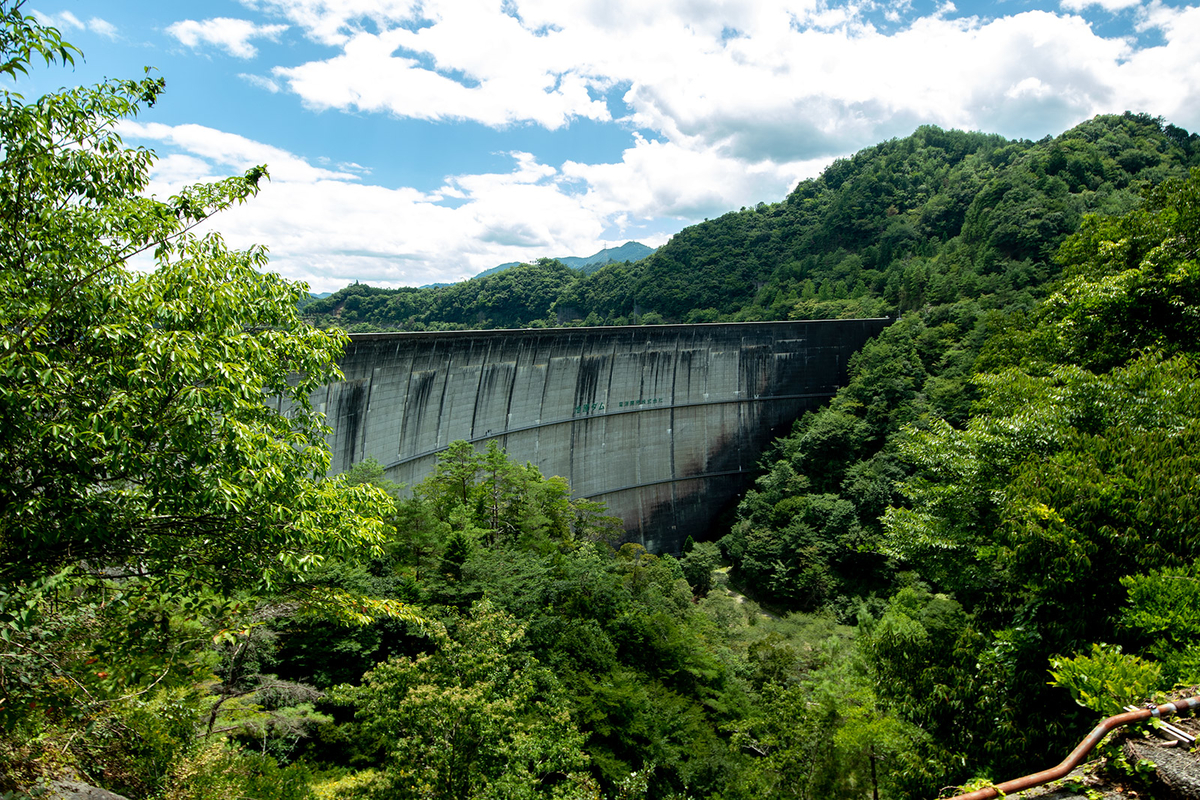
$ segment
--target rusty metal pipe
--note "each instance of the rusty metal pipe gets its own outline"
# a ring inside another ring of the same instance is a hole
[[[1007,794],[1035,787],[1063,777],[1080,764],[1092,749],[1112,730],[1123,725],[1154,717],[1175,715],[1181,712],[1200,708],[1200,697],[1192,697],[1151,708],[1137,710],[1109,717],[1100,722],[1060,764],[1055,767],[971,792],[955,796],[949,800],[988,800],[1002,793]]]

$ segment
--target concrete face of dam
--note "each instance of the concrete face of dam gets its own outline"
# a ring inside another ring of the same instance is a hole
[[[438,455],[452,440],[469,440],[481,449],[495,439],[514,461],[534,463],[544,474],[567,477],[574,496],[600,500],[624,523],[627,538],[657,552],[676,552],[688,534],[701,540],[719,514],[749,488],[762,450],[807,410],[823,404],[845,381],[848,358],[890,322],[885,319],[857,320],[373,334],[354,334],[340,363],[346,380],[325,387],[312,398],[331,426],[332,473],[342,472],[370,455],[383,464],[388,479],[413,487],[432,472]]]

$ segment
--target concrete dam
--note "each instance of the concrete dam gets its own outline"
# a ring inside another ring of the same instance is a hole
[[[806,411],[824,403],[846,380],[848,358],[891,321],[886,319],[370,334],[353,334],[340,365],[346,379],[321,389],[312,399],[333,429],[331,473],[343,471],[370,455],[384,465],[388,479],[413,487],[432,472],[440,452],[452,441],[466,439],[481,449],[494,439],[518,463],[531,462],[545,474],[567,477],[574,496],[600,500],[625,524],[626,538],[656,552],[676,552],[688,534],[701,540],[717,516],[750,487],[762,451]]]

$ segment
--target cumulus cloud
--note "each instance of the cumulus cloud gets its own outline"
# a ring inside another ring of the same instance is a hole
[[[616,86],[624,86],[627,122],[676,142],[694,141],[748,161],[785,162],[841,154],[926,122],[1041,137],[1099,112],[1146,109],[1192,126],[1200,121],[1194,102],[1197,33],[1188,17],[1195,9],[1169,9],[1155,2],[1138,13],[1167,35],[1165,47],[1137,48],[1124,38],[1100,36],[1082,15],[1030,11],[992,19],[956,16],[949,2],[929,16],[913,16],[908,3],[845,5],[808,1],[588,0],[567,4],[554,0],[425,0],[419,3],[396,0],[243,0],[247,5],[282,16],[314,40],[339,48],[332,57],[275,69],[274,77],[312,107],[387,113],[419,119],[465,119],[493,126],[527,123],[557,129],[576,119],[608,120],[610,111],[602,96]],[[1063,0],[1070,11],[1097,5],[1111,12],[1137,3],[1133,0]],[[863,14],[869,7],[902,24],[893,32],[881,32]],[[1154,81],[1142,80],[1149,70],[1165,67]]]
[[[272,178],[293,184],[309,184],[324,180],[355,180],[356,176],[350,172],[332,171],[312,166],[305,160],[285,150],[251,140],[245,137],[194,124],[171,126],[160,123],[141,123],[126,119],[117,126],[122,137],[163,142],[196,157],[203,158],[226,170],[242,171],[261,164],[269,165]]]
[[[562,167],[563,177],[578,180],[587,188],[581,201],[600,216],[614,218],[623,213],[646,219],[663,216],[692,220],[718,215],[733,207],[782,197],[802,178],[815,176],[829,161],[823,158],[780,164],[770,161],[748,165],[739,159],[722,154],[717,148],[706,148],[695,144],[646,139],[638,136],[633,147],[624,151],[621,162],[605,164],[587,164],[568,161]]]
[[[513,37],[502,33],[493,40],[486,31],[469,26],[469,40],[478,48],[468,56],[442,37],[463,34],[462,25],[415,30],[395,29],[379,34],[358,31],[346,41],[339,56],[290,68],[276,68],[275,75],[312,107],[380,111],[421,119],[468,119],[496,127],[517,122],[533,122],[550,129],[562,128],[571,118],[610,119],[606,103],[591,94],[606,84],[570,69],[545,69],[536,54],[507,50]],[[494,21],[501,27],[520,26],[510,17]],[[471,17],[466,2],[461,8]]]
[[[65,10],[56,14],[52,14],[36,11],[33,14],[39,23],[56,28],[62,31],[77,30],[81,30],[86,27],[82,21],[72,13]]]
[[[267,162],[274,179],[255,202],[237,210],[219,224],[242,242],[259,241],[271,245],[275,267],[326,290],[356,279],[393,284],[418,284],[459,278],[504,261],[591,251],[630,232],[657,245],[665,230],[761,200],[775,200],[833,159],[927,123],[1033,138],[1054,134],[1100,112],[1149,111],[1190,129],[1200,126],[1200,7],[1170,7],[1157,0],[1061,0],[1057,11],[1031,10],[984,17],[959,13],[949,1],[922,16],[908,0],[832,3],[825,0],[502,0],[240,0],[263,24],[239,20],[184,21],[172,33],[188,46],[217,45],[242,58],[254,55],[252,40],[293,28],[326,50],[240,78],[272,92],[290,92],[310,109],[382,114],[429,121],[464,120],[510,130],[529,125],[559,131],[582,119],[625,126],[631,141],[618,160],[594,164],[581,157],[549,163],[528,152],[514,152],[510,171],[450,176],[436,190],[370,185],[358,165],[311,164],[291,153],[200,126],[140,126],[137,135],[165,144],[171,152],[158,166],[161,186]],[[1155,33],[1153,47],[1106,27],[1118,13],[1138,31]]]
[[[288,25],[257,25],[247,20],[228,18],[214,18],[201,21],[189,19],[175,22],[166,29],[169,34],[185,45],[194,49],[206,44],[215,45],[235,57],[245,59],[252,58],[257,55],[257,49],[249,42],[253,39],[266,39],[277,40],[278,36],[287,29]]]
[[[90,17],[86,26],[93,32],[110,39],[116,39],[118,32],[116,26],[109,22],[99,17]]]
[[[350,31],[359,30],[367,23],[379,29],[387,28],[412,17],[422,5],[421,0],[241,0],[242,4],[250,9],[270,12],[287,17],[304,30],[315,40],[328,45],[340,45],[346,42]]]
[[[334,290],[355,279],[382,285],[417,285],[461,279],[500,263],[571,254],[587,254],[599,249],[599,242],[638,238],[650,244],[661,244],[667,236],[653,224],[661,216],[722,213],[732,203],[754,203],[767,193],[782,194],[790,180],[767,168],[746,175],[737,162],[714,152],[697,154],[674,144],[639,139],[619,163],[591,165],[569,161],[560,168],[541,162],[529,152],[512,152],[510,171],[450,176],[438,190],[425,193],[409,187],[392,188],[364,183],[357,164],[329,171],[286,151],[204,126],[125,122],[119,130],[126,139],[152,144],[164,156],[156,163],[151,191],[164,198],[188,183],[216,179],[260,163],[268,164],[272,178],[252,202],[224,212],[213,223],[233,245],[267,244],[273,269],[290,278],[306,280],[316,291]],[[651,160],[667,166],[658,172],[644,168]],[[813,175],[823,164],[807,166]],[[806,169],[792,164],[795,174]]]
[[[268,77],[259,75],[244,73],[239,73],[238,77],[251,85],[274,94],[282,91],[284,89],[276,81]]]

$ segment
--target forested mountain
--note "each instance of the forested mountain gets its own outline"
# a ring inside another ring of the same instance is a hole
[[[764,475],[739,508],[738,520],[720,545],[754,595],[782,609],[827,610],[857,624],[882,708],[918,726],[949,753],[966,753],[973,770],[999,779],[1033,771],[1051,753],[1066,752],[1101,712],[1112,713],[1150,690],[1200,680],[1194,649],[1181,638],[1198,625],[1192,583],[1200,555],[1194,500],[1200,478],[1190,437],[1198,419],[1194,399],[1200,193],[1196,138],[1143,117],[1098,118],[1051,142],[1026,147],[1012,164],[1028,168],[999,175],[981,186],[947,232],[960,231],[928,256],[911,254],[895,296],[903,316],[854,357],[850,382],[827,407],[802,419],[763,461]],[[1130,150],[1104,150],[1118,140]]]
[[[999,779],[1048,766],[1104,713],[1200,677],[1200,149],[1197,138],[1145,116],[1102,117],[1038,144],[926,128],[838,163],[786,199],[690,228],[648,259],[582,276],[551,260],[442,289],[387,292],[352,286],[320,313],[418,326],[638,320],[828,316],[897,312],[900,318],[852,359],[849,385],[776,444],[726,537],[657,556],[627,543],[599,503],[573,498],[565,480],[455,442],[426,481],[402,494],[371,461],[330,479],[322,422],[308,394],[333,377],[344,335],[307,326],[296,309],[304,289],[266,271],[265,250],[236,251],[191,227],[256,194],[263,168],[163,200],[147,196],[153,154],[121,145],[115,131],[165,89],[151,76],[58,93],[37,102],[0,90],[0,608],[0,797],[46,797],[63,778],[153,800],[413,798],[575,800],[927,797],[969,779]],[[0,73],[15,81],[35,61],[70,63],[76,51],[53,30],[0,1]],[[1128,786],[1147,770],[1110,758]],[[262,400],[278,393],[295,404],[286,418]],[[153,249],[156,270],[133,269],[130,258]]]
[[[558,259],[568,266],[577,269],[586,274],[593,272],[606,265],[612,263],[634,262],[651,255],[655,249],[634,241],[630,241],[615,248],[605,248],[588,257],[563,257]]]
[[[585,273],[591,273],[610,263],[619,262],[631,262],[639,260],[653,253],[654,249],[633,240],[614,248],[604,248],[588,257],[568,256],[552,258],[571,268]],[[520,266],[521,262],[508,262],[483,271],[473,277],[482,278],[516,266]]]
[[[836,318],[893,315],[924,306],[985,297],[988,309],[1027,304],[1056,270],[1048,258],[1087,213],[1117,214],[1135,207],[1141,185],[1156,183],[1200,162],[1200,137],[1144,115],[1097,117],[1059,136],[1035,142],[1006,140],[999,136],[923,127],[907,138],[886,142],[834,163],[819,178],[802,182],[782,203],[762,203],[685,229],[647,258],[635,263],[609,265],[585,276],[566,271],[547,260],[445,287],[389,290],[354,285],[305,308],[307,319],[320,326],[338,324],[351,331],[391,329],[416,330],[452,328]]]
[[[910,311],[865,348],[852,363],[852,379],[829,406],[802,419],[764,462],[765,474],[739,508],[739,521],[720,545],[761,599],[794,609],[830,609],[847,619],[856,616],[881,707],[918,726],[949,752],[968,753],[972,769],[999,779],[1033,771],[1051,753],[1065,752],[1097,718],[1176,683],[1195,684],[1200,676],[1195,646],[1187,641],[1200,623],[1195,586],[1200,553],[1195,505],[1200,474],[1195,458],[1197,289],[1200,273],[1200,169],[1187,180],[1172,178],[1149,190],[1139,208],[1120,217],[1091,217],[1056,250],[1048,268],[1061,273],[1044,301],[1028,310],[987,311],[974,299]]]

